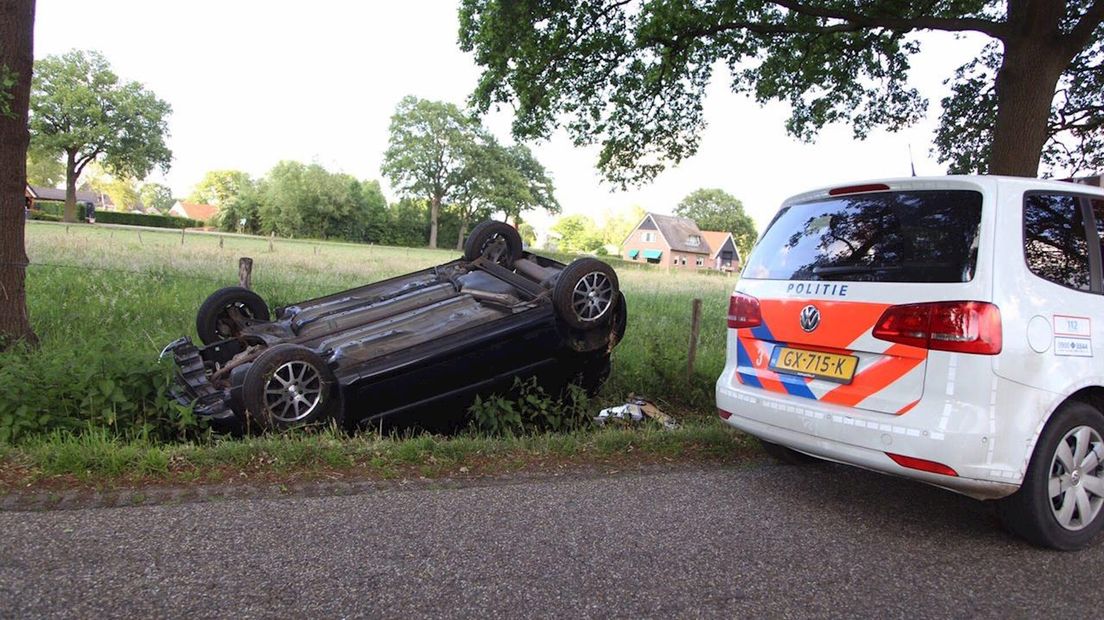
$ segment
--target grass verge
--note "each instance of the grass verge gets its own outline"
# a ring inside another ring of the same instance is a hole
[[[390,438],[364,434],[352,437],[338,432],[302,433],[240,439],[217,439],[207,443],[171,444],[120,440],[102,431],[74,435],[59,433],[0,449],[0,492],[20,489],[107,488],[163,484],[208,484],[234,481],[275,482],[341,478],[372,479],[475,477],[508,473],[553,471],[575,466],[599,465],[616,467],[671,462],[736,463],[753,459],[759,452],[753,441],[715,421],[696,421],[673,430],[645,427],[605,428],[566,433],[508,437],[418,435],[404,438]]]

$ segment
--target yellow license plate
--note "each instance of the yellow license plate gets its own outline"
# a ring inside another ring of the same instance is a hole
[[[773,353],[770,365],[770,369],[780,372],[828,380],[841,383],[850,383],[855,373],[858,361],[858,357],[783,347],[777,347]]]

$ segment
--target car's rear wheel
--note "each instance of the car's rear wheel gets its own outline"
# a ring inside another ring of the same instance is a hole
[[[759,439],[759,441],[764,451],[773,459],[782,464],[789,465],[803,465],[820,462],[820,459],[778,444]]]
[[[619,281],[612,267],[600,260],[589,258],[582,258],[574,261],[564,268],[556,281],[552,294],[553,305],[560,318],[571,327],[582,330],[587,330],[606,325],[610,320],[620,299]]]
[[[464,250],[464,260],[473,261],[480,257],[508,268],[512,267],[513,263],[522,256],[523,247],[522,240],[517,230],[507,223],[494,221],[484,221],[473,228],[465,243]]]
[[[251,290],[240,287],[226,287],[213,292],[201,305],[197,313],[196,326],[198,336],[205,345],[237,336],[249,320],[266,321],[270,319],[269,309],[263,298]]]
[[[1084,402],[1070,401],[1059,407],[1045,427],[1038,441],[1019,491],[998,503],[1003,521],[1012,532],[1037,545],[1062,550],[1074,550],[1086,546],[1104,527],[1104,414]]]
[[[261,353],[248,369],[242,383],[242,400],[250,421],[261,429],[282,429],[324,423],[339,417],[340,405],[336,396],[336,380],[333,372],[318,354],[303,346],[291,344],[279,344]]]

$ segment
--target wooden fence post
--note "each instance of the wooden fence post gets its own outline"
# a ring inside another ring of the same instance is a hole
[[[181,228],[181,244],[183,247],[185,240],[185,235],[186,227],[182,227],[184,228]]]
[[[253,265],[253,259],[248,257],[241,257],[239,260],[239,285],[244,288],[251,289],[251,273]]]
[[[702,302],[701,298],[693,298],[692,303],[691,330],[689,344],[687,367],[687,377],[692,378],[694,373],[700,329],[701,310]]]
[[[269,252],[273,252],[274,251],[274,247],[273,243],[275,234],[273,230],[270,235],[269,244]]]
[[[224,245],[224,238],[221,234],[219,237],[219,250],[223,249]]]

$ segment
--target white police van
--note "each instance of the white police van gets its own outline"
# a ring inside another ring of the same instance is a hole
[[[729,303],[727,364],[715,387],[719,414],[731,425],[759,438],[774,457],[791,462],[817,457],[920,480],[977,498],[998,500],[1007,527],[1036,544],[1063,549],[1082,548],[1104,527],[1104,260],[1104,190],[1070,183],[1006,177],[953,176],[886,180],[807,192],[786,201],[751,253]]]

